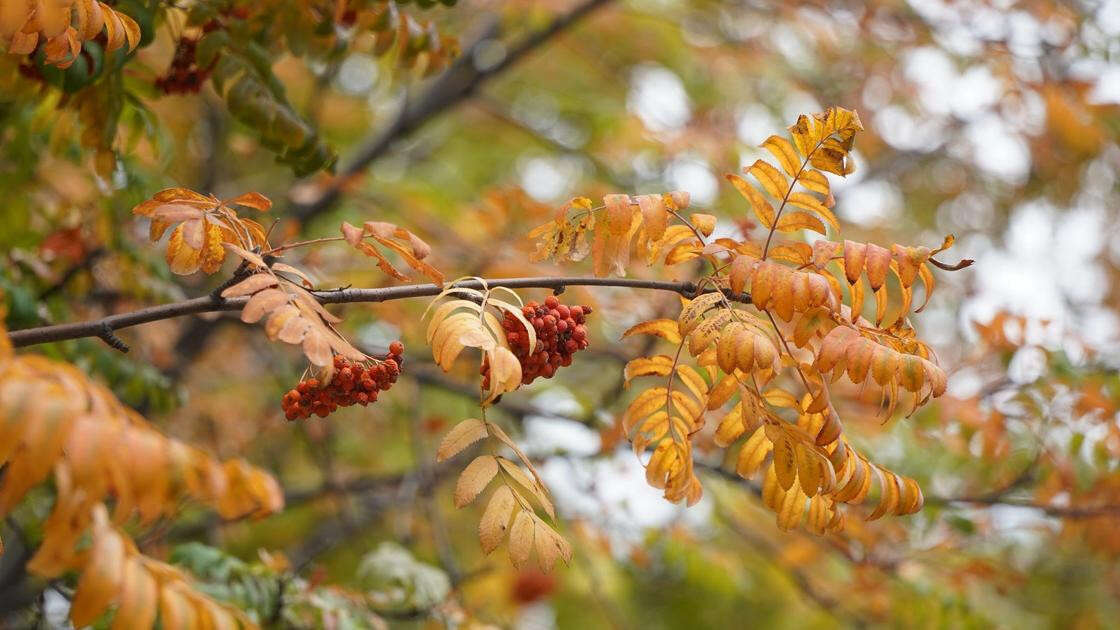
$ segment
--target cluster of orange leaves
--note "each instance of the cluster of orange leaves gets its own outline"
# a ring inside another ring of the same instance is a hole
[[[625,275],[632,251],[644,257],[651,266],[664,252],[666,265],[672,265],[697,257],[692,251],[701,235],[709,236],[717,221],[713,215],[695,213],[686,222],[679,212],[689,206],[691,196],[685,191],[673,191],[665,194],[650,194],[633,197],[622,194],[605,195],[602,205],[595,206],[590,199],[583,197],[575,198],[558,211],[554,219],[533,229],[528,236],[538,242],[530,259],[537,261],[553,258],[562,261],[580,261],[590,253],[596,275]]]
[[[105,32],[107,51],[112,51],[127,45],[130,51],[139,43],[141,32],[137,23],[126,14],[99,0],[5,0],[0,5],[0,43],[5,46],[9,54],[30,55],[42,43],[46,63],[63,68],[69,67],[77,57],[84,41],[91,40]]]
[[[54,506],[44,525],[44,540],[28,564],[29,571],[49,579],[73,570],[81,573],[70,613],[74,626],[87,626],[115,605],[114,628],[150,627],[158,615],[164,627],[231,627],[252,625],[240,612],[215,602],[191,588],[189,579],[175,568],[140,554],[120,526],[133,521],[144,525],[175,514],[186,498],[215,509],[224,518],[258,517],[281,510],[284,500],[278,484],[270,475],[238,459],[219,462],[198,449],[162,435],[136,413],[118,401],[108,389],[92,381],[74,366],[35,355],[14,355],[4,331],[0,329],[0,433],[0,464],[7,466],[0,488],[0,517],[9,514],[31,488],[51,478],[57,491]],[[92,547],[85,551],[80,543],[87,532],[92,535]],[[109,498],[113,503],[112,519],[102,502]]]
[[[339,228],[346,242],[365,255],[376,259],[378,268],[388,275],[399,280],[410,279],[395,267],[374,244],[366,240],[367,238],[394,252],[410,267],[432,280],[435,284],[442,286],[444,278],[442,273],[425,261],[432,251],[430,245],[411,231],[390,222],[368,221],[360,228],[344,221]]]
[[[201,271],[210,275],[221,269],[228,252],[233,252],[248,272],[240,281],[222,291],[222,298],[249,297],[241,313],[242,322],[254,323],[264,320],[265,330],[270,339],[300,346],[310,362],[320,369],[319,380],[329,384],[334,372],[334,357],[360,362],[370,359],[346,340],[334,327],[341,319],[327,311],[310,291],[315,287],[310,277],[299,268],[279,260],[282,252],[300,246],[331,240],[344,240],[360,252],[375,259],[379,268],[394,279],[408,279],[377,246],[387,248],[412,268],[439,285],[443,284],[443,274],[424,260],[431,254],[431,247],[422,239],[407,229],[388,222],[367,221],[360,228],[345,222],[340,225],[341,236],[270,248],[264,227],[255,220],[239,216],[236,206],[267,213],[272,204],[268,197],[250,191],[227,201],[182,188],[170,188],[133,207],[133,214],[149,219],[149,238],[157,243],[170,228],[165,257],[172,272],[185,275]]]
[[[847,176],[855,167],[849,155],[861,123],[855,112],[832,107],[824,113],[801,117],[789,128],[790,139],[772,135],[762,145],[775,161],[759,160],[743,170],[757,185],[734,173],[726,177],[745,198],[766,234],[765,239],[708,238],[714,230],[714,217],[694,214],[688,221],[677,211],[688,201],[677,194],[637,197],[609,194],[598,209],[585,200],[574,200],[555,220],[533,230],[538,258],[578,259],[591,250],[596,274],[622,273],[631,251],[637,249],[652,265],[666,248],[665,265],[700,259],[709,263],[713,271],[700,282],[700,294],[684,303],[679,318],[642,321],[622,335],[653,334],[677,346],[677,353],[637,358],[625,367],[626,382],[648,375],[665,379],[665,385],[640,391],[620,421],[637,454],[651,451],[646,467],[648,481],[672,501],[698,502],[703,490],[695,472],[693,442],[710,412],[725,410],[713,436],[717,447],[740,446],[735,471],[746,479],[763,470],[763,502],[778,515],[778,525],[787,530],[801,523],[818,534],[844,526],[839,503],[858,503],[877,495],[877,505],[867,518],[916,512],[924,502],[917,482],[869,461],[847,442],[829,387],[841,379],[858,392],[875,389],[888,416],[904,393],[912,397],[914,410],[945,391],[947,378],[929,347],[918,339],[908,321],[916,279],[922,279],[927,303],[935,285],[930,265],[953,271],[969,264],[945,265],[931,258],[953,244],[950,236],[938,249],[824,240],[812,243],[775,237],[807,230],[835,238],[841,231],[827,174]],[[862,317],[866,282],[876,299],[875,323]],[[893,317],[887,317],[891,301],[886,289],[892,276],[899,288]],[[594,217],[604,209],[605,221]]]
[[[226,201],[182,188],[171,188],[160,192],[133,208],[133,214],[150,219],[150,240],[158,242],[167,230],[174,225],[166,247],[166,259],[172,273],[187,275],[201,270],[208,274],[217,272],[225,260],[227,247],[231,245],[247,250],[268,248],[267,235],[262,225],[254,220],[239,216],[234,206],[240,206],[263,212],[271,209],[271,201],[258,193],[247,193]]]

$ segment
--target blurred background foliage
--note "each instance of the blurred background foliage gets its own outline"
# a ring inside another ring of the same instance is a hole
[[[923,485],[927,507],[915,516],[867,523],[850,517],[848,531],[824,538],[778,531],[753,488],[722,472],[718,459],[701,460],[709,493],[689,510],[662,502],[620,440],[615,421],[625,401],[620,366],[642,349],[617,338],[630,323],[672,311],[676,297],[623,290],[569,290],[566,302],[596,305],[592,349],[556,377],[505,397],[497,415],[543,470],[575,554],[571,565],[550,575],[512,570],[503,552],[483,557],[475,538],[479,508],[452,509],[451,468],[434,464],[434,447],[447,428],[476,413],[474,374],[465,368],[444,376],[430,363],[418,322],[423,300],[346,307],[346,332],[364,349],[381,351],[397,337],[409,348],[404,378],[378,404],[303,423],[285,423],[278,400],[305,368],[303,358],[226,315],[157,322],[120,333],[133,349],[125,356],[92,339],[46,345],[37,350],[77,364],[170,434],[222,457],[243,456],[275,474],[287,492],[286,511],[258,522],[227,522],[188,506],[178,520],[133,533],[143,551],[189,569],[206,592],[243,608],[261,623],[305,627],[452,627],[479,624],[521,628],[834,627],[1115,627],[1120,609],[1120,359],[1120,202],[1120,2],[1037,0],[836,2],[739,0],[461,0],[453,7],[419,5],[358,2],[354,14],[300,13],[319,2],[112,2],[144,31],[140,47],[67,79],[33,57],[0,55],[0,279],[11,329],[84,319],[206,293],[222,276],[173,278],[129,209],[162,187],[183,186],[225,197],[256,189],[276,201],[271,241],[335,235],[340,221],[392,220],[435,244],[431,262],[451,277],[563,274],[529,260],[525,233],[572,196],[688,190],[697,210],[717,214],[721,231],[754,229],[742,200],[720,177],[763,156],[757,144],[804,114],[837,105],[858,110],[867,129],[856,141],[857,171],[836,187],[839,214],[854,240],[934,246],[949,232],[976,267],[950,276],[916,324],[951,374],[949,394],[912,417],[880,424],[870,403],[846,402],[848,427],[860,447]],[[38,584],[22,570],[52,496],[45,488],[31,495],[2,529],[0,613],[10,626],[53,622],[72,584]],[[341,247],[299,255],[323,286],[379,286],[385,276]],[[199,51],[194,66],[182,59],[186,40]]]

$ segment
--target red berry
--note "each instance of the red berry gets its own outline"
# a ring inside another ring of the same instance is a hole
[[[559,305],[559,301],[556,296],[548,296],[545,300],[545,304],[548,308],[553,309]]]
[[[399,341],[393,341],[389,346],[389,351],[391,355],[399,356],[403,355],[404,349],[403,344]]]
[[[281,407],[287,419],[306,418],[314,414],[324,418],[341,407],[357,404],[366,405],[377,400],[377,389],[387,390],[399,375],[403,360],[400,355],[393,355],[393,351],[403,352],[403,344],[394,341],[395,347],[391,347],[391,358],[378,365],[368,369],[362,364],[350,361],[336,354],[333,361],[336,369],[335,377],[330,381],[321,385],[319,380],[314,378],[303,381],[282,396]]]

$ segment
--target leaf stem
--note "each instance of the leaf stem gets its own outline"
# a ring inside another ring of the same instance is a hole
[[[764,247],[762,255],[762,260],[766,259],[771,242],[782,213],[787,205],[789,198],[801,175],[809,164],[812,157],[827,138],[831,137],[831,133],[821,138],[809,153],[805,155],[798,171],[792,179],[779,207],[776,212],[773,225],[771,225]]]

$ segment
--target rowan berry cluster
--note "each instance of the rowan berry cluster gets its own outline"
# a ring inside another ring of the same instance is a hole
[[[295,388],[289,391],[282,397],[282,407],[287,420],[306,419],[313,414],[323,418],[341,407],[359,404],[365,406],[377,400],[379,391],[389,390],[397,380],[403,364],[403,343],[395,341],[389,346],[389,354],[383,359],[369,365],[359,362],[353,362],[336,355],[334,359],[334,377],[324,386],[317,377],[303,380]]]
[[[593,313],[591,306],[571,306],[560,304],[556,296],[548,296],[542,306],[532,301],[523,306],[522,313],[535,330],[537,340],[533,353],[529,354],[529,336],[521,321],[510,312],[505,313],[502,323],[510,348],[521,364],[523,384],[529,384],[538,377],[551,378],[559,367],[570,366],[574,353],[588,346],[587,332],[585,328],[586,315]],[[489,389],[489,363],[484,361],[481,371],[483,389]]]

